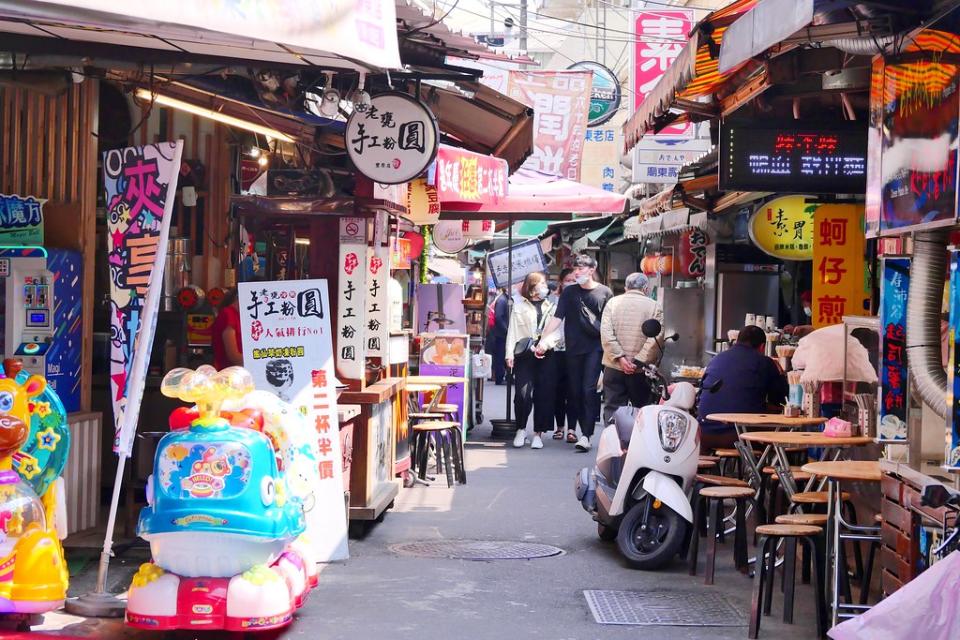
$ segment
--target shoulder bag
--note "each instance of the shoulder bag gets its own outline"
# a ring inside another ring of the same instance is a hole
[[[597,314],[592,311],[584,302],[584,296],[582,293],[579,298],[579,311],[578,318],[581,327],[585,335],[594,338],[599,338],[600,334],[600,319]]]

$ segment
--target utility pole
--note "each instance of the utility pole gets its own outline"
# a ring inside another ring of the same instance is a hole
[[[520,0],[520,34],[519,41],[520,51],[525,54],[527,51],[527,17],[528,0]]]

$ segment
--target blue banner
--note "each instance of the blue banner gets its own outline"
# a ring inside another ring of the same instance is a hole
[[[909,272],[911,259],[903,257],[884,257],[882,261],[882,274],[880,297],[881,353],[882,357],[878,401],[877,437],[880,442],[904,442],[907,437],[907,420],[909,400],[908,370],[905,345],[906,339],[906,310],[910,276]]]
[[[950,257],[949,314],[948,345],[949,357],[948,366],[946,440],[945,467],[960,471],[960,353],[958,353],[958,331],[960,331],[960,251],[951,250]]]

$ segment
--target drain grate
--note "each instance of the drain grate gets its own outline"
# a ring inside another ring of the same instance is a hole
[[[667,626],[708,626],[725,627],[746,626],[746,617],[722,594],[677,590],[641,591],[586,590],[584,594],[595,621],[600,624],[618,625]]]
[[[430,541],[418,541],[391,545],[389,550],[399,555],[420,557],[477,560],[522,560],[557,556],[563,553],[562,549],[550,545],[515,541],[450,540],[434,540]]]

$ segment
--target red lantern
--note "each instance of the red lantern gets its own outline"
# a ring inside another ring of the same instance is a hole
[[[684,232],[680,237],[679,258],[680,271],[683,276],[691,278],[698,278],[705,276],[706,256],[706,249],[709,239],[706,233],[697,227]]]

